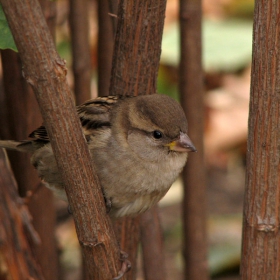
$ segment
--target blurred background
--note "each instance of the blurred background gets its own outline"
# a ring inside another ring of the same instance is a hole
[[[208,259],[212,279],[238,279],[241,248],[242,210],[245,179],[245,162],[250,81],[253,14],[254,0],[203,0],[203,60],[205,93],[204,97],[205,109],[205,159],[207,174],[207,196],[208,234],[209,248]],[[180,178],[160,203],[160,214],[164,233],[167,274],[167,279],[182,279],[181,232],[181,210],[182,188]],[[166,18],[162,46],[161,64],[158,79],[158,92],[167,94],[178,100],[178,78],[177,70],[179,54],[178,0],[167,0]],[[68,218],[66,209],[61,202],[57,201],[59,211],[58,216],[59,225],[57,229],[57,237],[59,241],[65,279],[70,280],[79,279],[81,262],[79,248],[72,219]],[[73,84],[71,69],[70,40],[67,20],[68,16],[68,1],[58,0],[58,15],[57,44],[60,55],[67,60],[70,72],[68,76],[69,83]],[[92,75],[92,95],[97,96],[96,72],[97,56],[97,20],[96,3],[91,1],[90,11],[91,61],[93,70]],[[138,280],[143,279],[139,268]],[[141,257],[138,264],[141,266]]]
[[[253,14],[254,0],[203,0],[203,50],[205,122],[205,157],[207,185],[207,195],[208,261],[212,279],[239,279],[239,269],[241,249],[242,212],[245,177],[247,125],[249,101]],[[166,196],[160,203],[160,216],[164,233],[167,280],[182,279],[183,268],[182,263],[181,213],[182,185],[179,178]],[[165,27],[163,36],[161,62],[158,79],[158,92],[169,95],[178,100],[179,27],[178,22],[178,0],[167,0]],[[57,215],[57,224],[56,235],[59,245],[63,279],[70,280],[81,279],[82,271],[80,250],[73,221],[67,210],[67,205],[63,202],[56,199]],[[68,70],[68,82],[73,88],[73,80],[68,17],[69,19],[69,2],[65,0],[57,0],[57,24],[56,35],[57,47],[60,54],[67,62]],[[89,5],[92,78],[91,87],[92,97],[97,96],[97,1],[90,1]],[[137,280],[144,279],[139,268]],[[138,267],[141,267],[141,256],[139,259]]]

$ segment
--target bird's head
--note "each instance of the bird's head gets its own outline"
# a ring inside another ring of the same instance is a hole
[[[115,113],[115,124],[112,128],[117,130],[116,133],[123,145],[129,146],[138,156],[147,160],[156,161],[164,160],[163,158],[166,154],[175,153],[187,157],[186,153],[197,151],[187,134],[188,127],[186,117],[180,104],[173,99],[165,95],[154,94],[152,95],[138,96],[121,101]]]

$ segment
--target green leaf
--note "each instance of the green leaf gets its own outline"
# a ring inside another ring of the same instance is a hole
[[[2,7],[1,3],[0,6],[0,49],[11,49],[17,52],[17,48],[15,44],[14,40],[9,27],[4,13]]]

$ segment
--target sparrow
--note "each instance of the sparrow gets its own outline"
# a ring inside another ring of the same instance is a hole
[[[121,97],[111,96],[92,99],[77,107],[77,112],[80,119],[82,128],[91,156],[92,162],[94,166],[102,188],[105,200],[110,202],[110,210],[109,215],[114,218],[126,216],[134,216],[147,210],[159,201],[167,192],[182,170],[187,160],[188,152],[196,152],[195,147],[187,134],[188,124],[183,110],[177,101],[165,95],[159,94],[131,97]],[[6,140],[0,141],[0,147],[31,153],[31,162],[36,169],[44,184],[63,200],[67,201],[63,180],[57,166],[46,128],[41,126],[30,134],[30,140],[20,141],[14,141]]]

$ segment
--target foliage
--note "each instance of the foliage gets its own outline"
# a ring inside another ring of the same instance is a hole
[[[229,72],[236,71],[245,67],[250,63],[252,54],[252,21],[232,19],[230,20],[217,21],[209,20],[204,20],[202,26],[203,48],[202,52],[203,54],[203,66],[206,71],[225,71]],[[179,60],[179,27],[177,23],[172,26],[168,27],[163,36],[162,48],[161,63],[169,65],[177,65]]]
[[[0,6],[0,35],[1,33],[0,40],[0,49],[11,49],[15,51],[17,51],[17,47],[16,46],[12,35],[6,19],[4,12],[3,11],[1,3]]]

